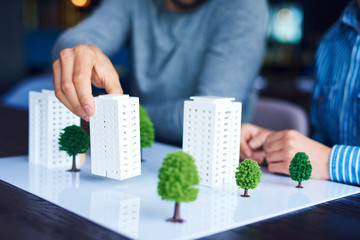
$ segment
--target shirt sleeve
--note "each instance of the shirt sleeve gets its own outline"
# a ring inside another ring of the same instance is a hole
[[[110,56],[116,53],[128,38],[130,27],[131,18],[132,0],[103,0],[101,4],[91,15],[76,26],[65,31],[59,38],[55,44],[52,54],[52,60],[54,61],[59,58],[60,51],[65,48],[71,48],[81,44],[94,45],[98,47],[105,55]]]
[[[246,122],[250,120],[256,99],[256,92],[254,88],[254,83],[263,59],[265,48],[266,31],[268,16],[268,12],[266,1],[260,1],[247,0],[243,1],[230,1],[225,4],[220,5],[213,19],[214,32],[208,36],[209,42],[204,60],[199,66],[200,70],[198,76],[193,80],[197,82],[192,95],[200,96],[202,95],[235,97],[237,101],[243,102],[243,109],[242,120]],[[182,138],[183,124],[183,113],[184,101],[188,99],[179,99],[173,102],[164,102],[163,104],[154,106],[149,105],[145,106],[147,109],[156,129],[157,139],[175,143],[180,143]]]
[[[360,185],[360,147],[358,146],[338,145],[334,145],[331,150],[329,162],[329,172],[330,180],[349,184]]]

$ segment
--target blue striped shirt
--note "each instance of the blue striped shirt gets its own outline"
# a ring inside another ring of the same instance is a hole
[[[324,37],[318,49],[316,61],[316,75],[317,81],[314,90],[311,114],[311,121],[314,131],[314,139],[327,145],[332,147],[329,162],[329,174],[331,180],[351,184],[360,185],[360,114],[359,116],[360,105],[360,26],[358,21],[360,12],[356,1],[352,1],[347,7],[340,18]]]

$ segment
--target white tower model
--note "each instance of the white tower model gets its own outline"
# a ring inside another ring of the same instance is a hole
[[[212,187],[235,181],[235,172],[239,163],[240,145],[241,117],[241,102],[234,102],[235,98],[224,98],[218,97],[205,96],[201,97],[190,97],[194,101],[189,100],[185,101],[184,108],[183,145],[183,151],[193,156],[200,176],[200,184]]]
[[[75,125],[80,126],[80,118],[75,115],[64,106],[55,96],[54,91],[42,90],[42,92],[29,91],[29,162],[36,164],[39,164],[45,167],[71,167],[72,162],[72,158],[67,155],[65,151],[59,151],[59,144],[58,144],[60,133],[64,128],[70,125]]]
[[[139,99],[136,97],[129,97],[129,95],[103,95],[95,98],[96,107],[95,112],[90,118],[91,155],[91,169],[93,174],[104,176],[121,180],[140,175],[141,171],[140,135],[139,116]]]

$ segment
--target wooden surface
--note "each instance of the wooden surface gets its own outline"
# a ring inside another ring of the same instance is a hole
[[[65,210],[49,202],[6,183],[0,180],[0,240],[15,239],[127,239],[115,233]],[[360,194],[336,200],[274,218],[210,236],[202,239],[293,239],[360,239]],[[0,107],[0,157],[27,154],[27,125],[27,112]]]
[[[0,180],[0,239],[4,240],[11,239],[34,239],[38,240],[45,239],[74,239],[78,240],[83,239],[95,240],[104,239],[128,239],[119,235],[96,224],[78,216],[47,201],[4,182]]]

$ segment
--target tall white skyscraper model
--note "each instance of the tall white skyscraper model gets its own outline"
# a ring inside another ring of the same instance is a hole
[[[75,115],[64,106],[55,96],[54,91],[46,90],[42,90],[42,92],[29,91],[29,162],[51,168],[52,167],[71,167],[72,162],[72,158],[67,155],[65,151],[59,151],[59,144],[58,144],[60,133],[65,127],[72,125],[80,126],[80,118]]]
[[[185,101],[184,108],[183,143],[183,151],[193,156],[199,173],[201,185],[212,187],[235,181],[235,172],[239,163],[240,145],[241,119],[241,114],[242,102],[234,102],[235,98],[227,98],[208,96],[202,96],[200,97],[190,97],[191,100]]]
[[[136,97],[129,97],[129,95],[117,95],[103,95],[95,98],[96,107],[95,112],[90,118],[91,155],[91,169],[93,174],[104,176],[121,180],[140,175],[141,171],[140,135],[139,116],[139,99]]]

